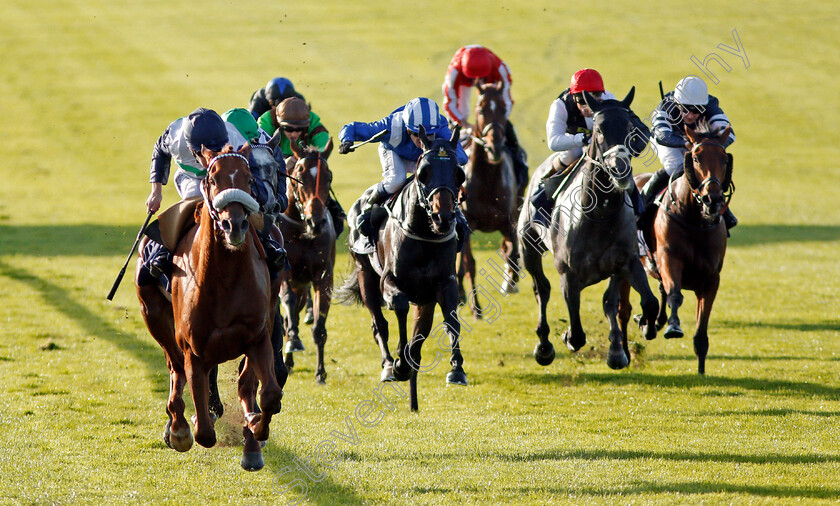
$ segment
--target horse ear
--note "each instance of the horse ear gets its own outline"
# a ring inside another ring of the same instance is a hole
[[[238,151],[238,153],[246,158],[246,159],[249,158],[251,152],[251,148],[250,144],[246,143],[242,145],[242,146]]]
[[[321,153],[321,156],[325,159],[327,159],[330,155],[334,146],[332,137],[330,137],[327,144],[326,145]]]
[[[300,159],[303,157],[304,148],[299,141],[294,141],[290,139],[290,147],[295,158]]]
[[[419,137],[424,148],[428,150],[431,147],[432,141],[427,137],[425,127],[421,124],[419,127]]]
[[[585,104],[594,112],[598,112],[602,107],[600,102],[591,94],[587,91],[582,91],[583,95]]]
[[[634,98],[635,92],[635,86],[633,86],[626,96],[621,102],[624,107],[629,109],[630,106]]]
[[[727,125],[720,133],[718,136],[718,142],[722,144],[726,143],[725,142],[728,138],[731,132],[731,125]]]
[[[456,125],[452,132],[452,134],[450,138],[450,143],[452,147],[453,150],[455,150],[459,141],[460,137],[460,131],[461,127],[460,125]]]
[[[697,143],[697,135],[695,130],[691,127],[686,124],[685,126],[684,124],[684,129],[688,138],[691,143]]]
[[[282,137],[282,129],[278,128],[275,132],[271,139],[269,140],[268,145],[273,152],[280,144]]]
[[[726,172],[722,186],[724,192],[728,191],[728,190],[732,183],[733,163],[733,156],[731,153],[727,153],[727,168]]]

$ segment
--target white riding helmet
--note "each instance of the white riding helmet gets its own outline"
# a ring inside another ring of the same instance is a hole
[[[706,106],[709,100],[708,89],[706,83],[698,77],[694,76],[688,76],[679,81],[675,88],[674,97],[676,102],[681,105],[692,106]]]

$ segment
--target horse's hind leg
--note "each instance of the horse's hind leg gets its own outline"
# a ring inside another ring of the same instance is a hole
[[[548,302],[550,297],[551,285],[544,273],[542,263],[542,254],[532,245],[531,241],[539,241],[538,237],[530,231],[523,232],[530,235],[523,236],[521,244],[523,245],[522,251],[523,263],[526,269],[532,278],[534,294],[539,306],[539,320],[536,332],[540,341],[535,348],[533,353],[536,361],[541,365],[546,366],[552,363],[555,357],[554,347],[548,338],[550,330],[546,315]]]
[[[461,254],[461,263],[470,284],[472,297],[465,296],[465,302],[468,303],[472,300],[471,308],[474,316],[477,320],[482,318],[482,309],[477,295],[476,284],[476,266],[474,257],[471,248],[471,233],[465,241]]]
[[[503,292],[508,294],[517,293],[518,291],[519,274],[521,269],[519,265],[519,254],[518,237],[515,229],[512,225],[503,231],[504,235],[501,244],[501,251],[503,252],[506,263],[505,272],[505,279],[502,286]]]
[[[368,264],[367,268],[360,268],[358,272],[360,293],[363,302],[369,311],[372,321],[371,325],[374,339],[381,350],[381,381],[395,381],[393,370],[394,360],[388,348],[389,333],[388,322],[382,312],[382,297],[379,285],[379,278],[372,272],[372,268]]]
[[[628,365],[629,361],[629,354],[627,351],[627,341],[626,334],[622,332],[618,320],[619,304],[622,279],[615,275],[610,278],[608,287],[604,294],[603,301],[603,307],[604,313],[608,320],[610,328],[609,338],[610,344],[607,357],[607,365],[613,369],[622,369]]]
[[[437,301],[440,306],[443,313],[444,321],[443,331],[449,335],[450,341],[449,345],[451,352],[450,361],[451,369],[446,378],[446,384],[467,385],[467,380],[466,375],[463,369],[463,358],[460,349],[460,323],[457,312],[458,308],[454,283],[454,279],[450,278],[449,280],[441,284],[438,290],[437,297]],[[428,329],[424,334],[428,335]]]
[[[679,309],[683,302],[683,297],[681,293],[681,279],[680,274],[683,268],[683,264],[670,257],[665,262],[661,262],[660,274],[666,297],[662,304],[666,303],[670,309],[670,316],[667,320],[667,324],[664,330],[663,334],[665,338],[679,338],[683,337],[684,333],[680,325],[680,320],[678,314]]]
[[[641,295],[642,317],[640,321],[640,327],[646,339],[650,340],[656,337],[657,328],[655,322],[659,312],[659,302],[650,289],[648,279],[645,271],[639,259],[635,255],[631,257],[629,266],[630,274],[630,282],[634,289]]]
[[[246,408],[254,395],[248,389],[254,387],[254,382],[245,374],[255,374],[262,388],[259,390],[261,415],[248,416],[247,424],[257,440],[264,441],[269,438],[269,425],[274,414],[279,412],[281,408],[282,391],[277,381],[273,364],[273,358],[270,341],[266,335],[260,342],[246,351],[247,360],[245,369],[240,377],[240,400]],[[247,398],[243,398],[243,394],[247,394]],[[249,370],[253,368],[253,373]]]
[[[630,357],[630,353],[628,343],[628,325],[632,312],[632,306],[629,297],[631,286],[628,280],[622,280],[620,284],[619,291],[618,317],[619,327],[624,337],[624,350],[628,358]]]
[[[564,273],[558,269],[561,274],[561,286],[569,316],[569,328],[563,333],[563,339],[570,351],[575,352],[582,348],[586,342],[586,336],[583,330],[580,318],[580,296],[581,288],[572,274],[568,272]]]
[[[697,320],[696,329],[694,337],[694,347],[695,353],[698,359],[698,374],[705,374],[705,363],[709,345],[707,330],[712,308],[719,285],[719,276],[716,274],[703,291],[699,291],[695,292],[697,297]]]
[[[302,301],[300,296],[302,290],[295,289],[291,286],[291,282],[285,282],[281,291],[281,297],[282,303],[286,310],[286,315],[284,323],[286,334],[286,341],[284,349],[285,357],[285,365],[288,371],[292,371],[294,366],[294,361],[293,354],[304,350],[304,346],[299,337],[299,312]]]

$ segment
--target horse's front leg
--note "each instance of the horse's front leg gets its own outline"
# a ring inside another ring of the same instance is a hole
[[[613,369],[622,369],[629,364],[629,353],[627,343],[627,336],[622,330],[618,320],[618,316],[621,291],[621,285],[624,280],[619,275],[613,275],[603,296],[603,311],[608,320],[610,329],[609,336],[610,344],[607,357],[607,365]]]
[[[326,322],[331,302],[331,297],[330,293],[333,285],[332,272],[325,271],[323,276],[314,286],[314,290],[312,295],[313,301],[313,309],[314,323],[312,329],[312,334],[316,347],[317,363],[315,375],[317,383],[321,384],[325,384],[327,375],[324,362],[324,354],[327,335]]]
[[[284,349],[284,361],[286,368],[290,373],[294,367],[294,359],[293,354],[297,352],[304,351],[304,346],[299,336],[299,313],[301,302],[301,291],[293,288],[291,281],[285,281],[281,293],[281,298],[285,311],[284,325],[286,333],[286,337]]]
[[[397,318],[399,333],[398,358],[394,365],[393,371],[394,377],[397,381],[405,381],[410,379],[412,368],[405,354],[406,346],[408,342],[407,333],[407,316],[410,304],[407,295],[397,288],[393,274],[389,272],[385,276],[383,282],[383,295],[388,306],[392,308]]]
[[[586,336],[581,323],[579,311],[580,311],[580,296],[581,288],[574,275],[561,269],[557,269],[560,273],[561,287],[563,293],[569,316],[569,327],[563,334],[563,339],[570,351],[575,352],[582,348],[586,343]]]
[[[666,303],[670,309],[670,315],[667,321],[663,334],[665,338],[680,338],[685,334],[681,328],[678,313],[680,307],[683,302],[683,297],[681,293],[681,276],[683,268],[683,263],[679,260],[673,257],[663,255],[660,259],[660,272],[661,280],[666,298],[663,304]]]
[[[712,308],[719,286],[720,278],[718,274],[711,276],[706,287],[701,291],[696,291],[697,301],[696,329],[694,337],[694,347],[695,353],[698,359],[698,374],[705,374],[705,363],[709,345],[707,330]]]
[[[410,409],[415,412],[419,409],[417,389],[418,371],[419,373],[422,356],[421,349],[423,344],[428,337],[432,327],[434,316],[435,303],[430,303],[425,305],[416,307],[415,312],[414,327],[412,333],[412,339],[408,345],[408,349],[404,355],[407,361],[412,368],[411,374],[409,379],[410,383]],[[432,367],[438,363],[436,362]]]
[[[467,385],[466,375],[463,369],[463,358],[460,349],[460,322],[458,318],[458,301],[456,297],[455,287],[455,281],[453,277],[450,277],[439,285],[437,296],[437,302],[441,308],[443,315],[445,332],[449,335],[450,357],[451,369],[446,378],[447,384]]]
[[[253,416],[252,412],[246,413],[248,427],[253,433],[255,438],[260,441],[266,441],[269,436],[269,426],[272,416],[280,411],[283,392],[277,381],[273,361],[273,355],[269,338],[267,334],[259,339],[257,343],[246,350],[247,363],[243,374],[252,368],[257,380],[261,385],[259,406],[261,410],[261,414]],[[240,387],[240,401],[245,405],[253,399],[253,395],[246,389],[255,383],[247,376],[244,380],[245,391]],[[243,392],[247,394],[247,398],[242,397]],[[242,381],[239,387],[244,386]]]
[[[207,448],[214,446],[216,442],[216,435],[213,426],[213,421],[210,416],[208,403],[209,395],[209,370],[211,366],[206,365],[202,360],[193,353],[187,353],[185,357],[185,369],[195,409],[194,419],[195,423],[195,442]]]
[[[641,296],[642,316],[639,322],[639,325],[645,338],[649,340],[656,338],[657,327],[655,323],[659,312],[659,303],[650,288],[646,272],[639,259],[636,255],[631,255],[629,266],[630,274],[629,280],[633,288]]]
[[[535,330],[540,342],[536,346],[533,353],[535,360],[541,365],[546,366],[552,363],[555,357],[554,347],[548,338],[550,330],[547,320],[547,305],[550,297],[551,285],[544,273],[542,262],[542,255],[534,246],[541,240],[532,229],[524,230],[521,242],[523,246],[522,251],[523,263],[527,271],[532,277],[534,294],[539,307],[539,319],[537,328]]]

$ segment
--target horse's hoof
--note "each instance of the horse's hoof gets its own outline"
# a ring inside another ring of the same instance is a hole
[[[316,384],[321,385],[326,385],[326,376],[318,375],[316,375]]]
[[[629,363],[629,358],[621,345],[615,347],[610,345],[607,358],[607,365],[614,370],[619,370],[625,368]]]
[[[307,309],[304,316],[303,321],[306,324],[311,325],[314,321],[314,315],[312,309]]]
[[[572,352],[576,352],[584,346],[586,342],[585,337],[579,343],[575,342],[572,342],[571,335],[571,330],[566,330],[562,335],[563,340],[567,346],[568,349]]]
[[[185,452],[191,449],[194,441],[190,428],[188,427],[178,432],[170,432],[170,436],[169,440],[171,444],[170,447],[180,452]]]
[[[555,357],[555,350],[553,344],[549,342],[544,346],[543,346],[542,342],[538,342],[533,352],[534,357],[538,364],[542,366],[546,366],[550,365],[553,361]]]
[[[384,365],[381,372],[380,381],[383,382],[387,382],[396,381],[394,373],[394,367],[392,363]]]
[[[302,342],[299,338],[295,338],[286,342],[284,351],[287,354],[304,351],[305,350],[304,346]]]
[[[679,325],[674,325],[671,324],[667,325],[663,334],[666,339],[679,338],[683,338],[684,334],[683,330],[681,329]]]
[[[502,285],[502,293],[507,294],[514,294],[519,292],[518,286],[516,284],[512,283],[511,283],[506,279]]]
[[[163,434],[163,439],[168,448],[173,448],[173,447],[170,441],[170,437],[171,431],[170,433],[171,425],[171,420],[168,420],[165,426]]]
[[[403,361],[399,359],[397,359],[394,364],[393,371],[394,380],[399,381],[408,381],[410,378],[412,370],[409,366],[405,365]]]
[[[243,452],[241,463],[242,468],[247,471],[256,471],[261,470],[264,466],[264,461],[261,450],[256,452]]]
[[[459,369],[460,370],[452,370],[447,374],[446,379],[446,384],[452,384],[456,385],[467,386],[468,384],[465,372]]]

